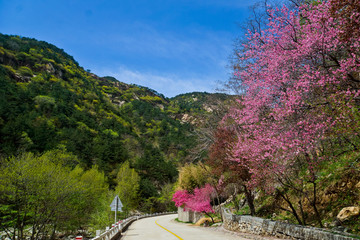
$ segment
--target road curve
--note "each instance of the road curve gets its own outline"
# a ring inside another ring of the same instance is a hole
[[[212,228],[197,227],[190,224],[181,223],[174,221],[178,214],[171,214],[162,216],[146,218],[136,221],[130,225],[128,229],[123,234],[121,240],[211,240],[222,240],[226,239],[231,240],[264,239],[276,239],[274,238],[263,238],[259,236],[251,235],[247,235],[235,234],[221,230]]]

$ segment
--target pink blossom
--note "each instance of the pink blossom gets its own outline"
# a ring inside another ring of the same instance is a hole
[[[179,207],[184,207],[185,211],[187,209],[197,212],[203,212],[205,213],[214,212],[210,203],[212,193],[214,192],[214,188],[211,185],[207,184],[204,187],[200,188],[195,188],[193,194],[189,194],[186,190],[180,190],[176,192],[173,196],[173,202],[174,200],[176,206]]]
[[[277,179],[291,170],[297,156],[315,152],[320,142],[330,135],[339,133],[339,129],[356,130],[360,129],[359,123],[355,120],[360,117],[357,111],[352,109],[356,106],[354,98],[358,97],[360,90],[351,87],[358,83],[352,80],[352,74],[360,72],[360,58],[359,37],[353,37],[345,41],[340,39],[342,19],[330,17],[331,1],[321,1],[316,4],[306,4],[300,7],[295,11],[291,11],[285,7],[270,11],[270,19],[268,28],[261,33],[248,33],[249,42],[244,46],[245,52],[238,61],[245,63],[245,68],[233,74],[241,80],[240,85],[247,92],[239,102],[244,106],[239,109],[233,109],[225,118],[233,120],[239,128],[238,141],[232,152],[233,160],[247,167],[252,175],[249,187],[264,186],[272,186]],[[312,173],[323,158],[314,155],[308,162],[308,168]]]

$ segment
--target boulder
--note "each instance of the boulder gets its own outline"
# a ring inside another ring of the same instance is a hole
[[[359,207],[351,206],[353,207],[348,207],[344,208],[338,213],[337,218],[339,220],[342,222],[352,217],[352,216],[356,216],[360,214],[360,209]]]
[[[211,218],[202,218],[198,220],[195,224],[195,226],[199,226],[203,224],[205,225],[203,226],[209,226],[209,223],[212,221]]]

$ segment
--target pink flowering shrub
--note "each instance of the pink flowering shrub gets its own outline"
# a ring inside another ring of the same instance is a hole
[[[191,195],[186,191],[188,190],[179,190],[178,192],[177,190],[173,196],[172,201],[176,202],[175,203],[175,206],[178,207],[183,207],[186,203],[187,202],[189,201]]]
[[[214,211],[210,203],[211,198],[210,200],[211,195],[214,191],[214,188],[208,184],[207,184],[202,188],[195,188],[194,190],[194,194],[190,196],[189,200],[186,202],[185,206],[193,211],[198,212],[202,212],[207,213],[211,212],[213,213]]]
[[[209,213],[213,213],[214,211],[210,203],[211,199],[211,196],[214,191],[214,189],[211,185],[207,184],[204,187],[200,188],[195,188],[193,194],[189,194],[186,190],[180,190],[175,193],[172,200],[174,201],[176,206],[179,207],[184,207],[185,210],[189,209],[189,210],[197,212]]]

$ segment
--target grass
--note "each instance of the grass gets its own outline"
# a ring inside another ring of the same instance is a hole
[[[180,223],[195,224],[189,221],[185,222],[180,220],[177,218],[175,218],[175,222],[176,221]]]

